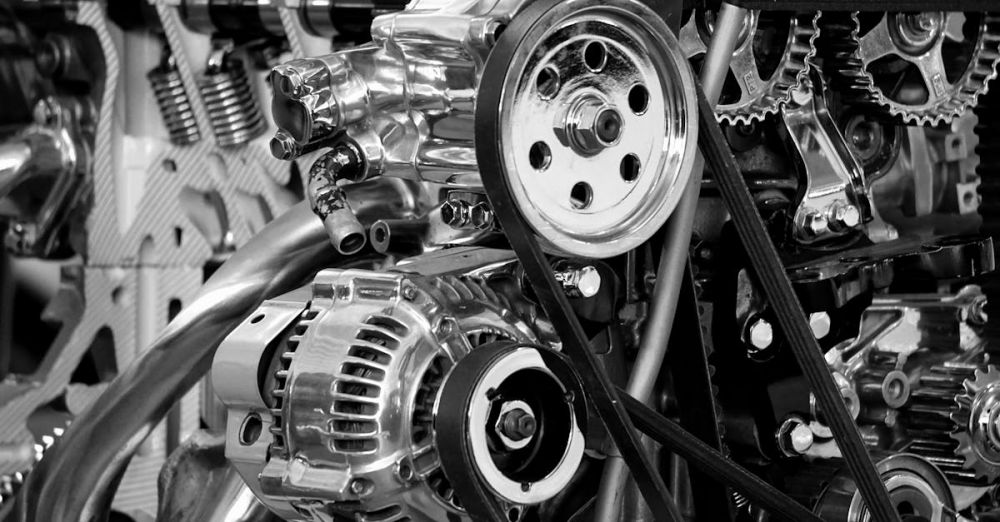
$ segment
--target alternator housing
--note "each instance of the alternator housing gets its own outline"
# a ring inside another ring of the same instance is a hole
[[[320,272],[309,287],[267,302],[251,315],[222,343],[213,366],[213,385],[228,410],[226,454],[258,497],[278,514],[292,520],[334,520],[334,516],[365,516],[382,520],[443,520],[464,514],[441,470],[434,441],[432,416],[438,386],[453,363],[480,344],[501,339],[523,342],[536,341],[534,332],[510,310],[506,300],[477,277],[445,275],[427,276],[357,270],[327,270]]]

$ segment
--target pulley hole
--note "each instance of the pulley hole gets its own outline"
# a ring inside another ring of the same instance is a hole
[[[641,165],[638,156],[634,154],[628,154],[621,159],[620,166],[620,174],[623,180],[630,182],[635,181],[639,175]]]
[[[578,182],[573,187],[570,194],[570,202],[574,209],[585,209],[591,204],[592,198],[592,188],[588,183],[582,182]]]
[[[507,513],[507,517],[509,522],[517,522],[520,517],[520,510],[516,507],[511,507]]]
[[[541,141],[537,141],[529,148],[529,162],[532,167],[537,170],[543,170],[547,168],[551,161],[551,153],[550,149],[546,143]]]
[[[602,42],[594,41],[587,44],[584,49],[584,61],[588,68],[593,72],[599,72],[605,67],[607,60],[607,48]]]
[[[251,324],[256,324],[263,320],[265,316],[264,314],[258,314],[251,319]]]
[[[641,84],[637,84],[630,89],[628,95],[628,104],[633,113],[638,114],[644,113],[648,107],[649,97],[648,90]]]
[[[262,422],[258,414],[254,413],[250,413],[244,420],[240,429],[240,434],[239,439],[241,444],[247,446],[254,444],[259,438],[262,432],[263,426]]]
[[[559,89],[560,85],[560,79],[558,70],[554,67],[550,65],[543,68],[539,73],[536,79],[536,89],[540,97],[544,99],[550,99],[555,96]]]
[[[897,506],[897,510],[898,514],[903,515],[913,515],[917,513],[914,507],[910,502],[906,501],[901,501]]]

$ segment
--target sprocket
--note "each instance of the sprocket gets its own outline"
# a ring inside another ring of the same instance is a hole
[[[824,42],[829,42],[824,51],[824,66],[839,77],[842,89],[853,101],[874,104],[908,124],[935,125],[949,122],[969,108],[976,106],[978,97],[987,91],[989,81],[996,76],[996,66],[1000,58],[1000,17],[987,13],[879,13],[871,15],[855,13],[824,16],[821,29]]]

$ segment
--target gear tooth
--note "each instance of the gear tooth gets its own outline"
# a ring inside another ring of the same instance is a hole
[[[790,30],[779,64],[760,90],[759,94],[745,102],[718,106],[716,116],[720,122],[730,125],[750,125],[762,121],[770,115],[777,114],[783,106],[791,100],[792,92],[799,87],[808,77],[808,72],[817,52],[815,41],[819,34],[818,22],[822,13],[817,11],[810,13],[793,14],[789,20]]]
[[[950,91],[932,103],[921,106],[909,106],[890,99],[876,86],[874,76],[866,71],[867,66],[860,57],[860,23],[858,12],[853,12],[848,18],[825,15],[819,31],[828,33],[824,36],[821,52],[825,59],[824,63],[840,80],[835,85],[855,103],[877,106],[904,123],[920,125],[936,125],[948,123],[971,107],[977,106],[979,96],[986,92],[988,82],[996,76],[996,66],[1000,59],[1000,18],[985,14],[980,24],[980,36],[969,65],[962,77]],[[844,25],[849,18],[850,28]]]

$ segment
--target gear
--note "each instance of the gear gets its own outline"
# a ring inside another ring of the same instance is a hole
[[[828,70],[836,72],[842,82],[834,85],[855,101],[876,104],[908,124],[931,125],[947,123],[977,103],[977,98],[987,91],[987,82],[996,76],[996,66],[1000,58],[1000,17],[987,13],[856,13],[824,15],[821,26],[824,62]]]
[[[908,451],[921,455],[939,467],[952,483],[976,486],[991,483],[1000,476],[1000,380],[1000,369],[992,365],[958,364],[953,363],[943,366],[937,366],[921,377],[919,388],[913,392],[911,404],[904,413],[907,430],[912,439]]]
[[[791,94],[807,77],[810,62],[816,53],[815,43],[820,12],[797,14],[750,11],[745,19],[720,100],[716,110],[718,120],[728,124],[748,124],[762,120],[769,114],[774,114],[791,99]],[[695,11],[681,29],[679,37],[682,49],[688,58],[697,61],[707,52],[707,45],[714,27],[714,16],[713,12]],[[780,54],[775,53],[774,49],[780,49]]]
[[[957,454],[964,457],[965,467],[974,470],[978,476],[985,476],[991,482],[1000,476],[1000,369],[990,364],[985,371],[977,369],[973,379],[966,379],[963,384],[965,393],[956,396],[957,410],[950,415],[958,430],[950,435],[958,442]]]

